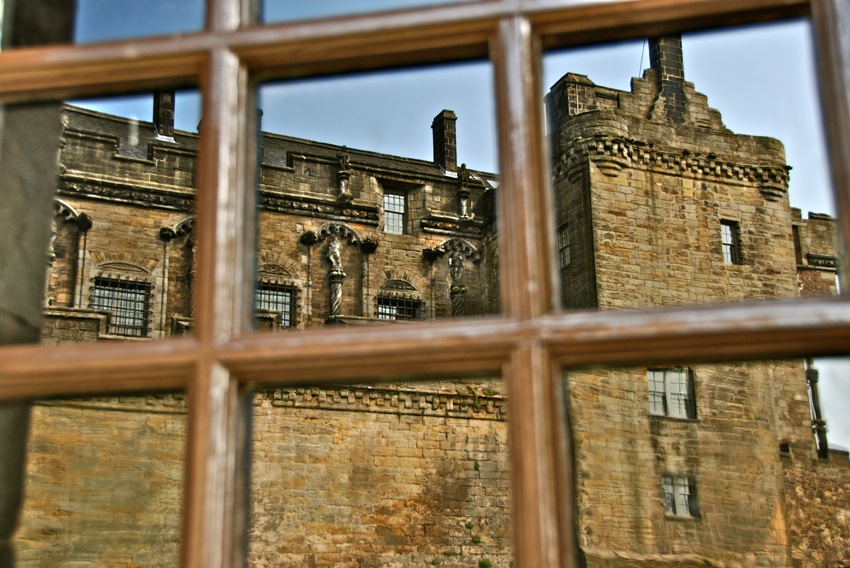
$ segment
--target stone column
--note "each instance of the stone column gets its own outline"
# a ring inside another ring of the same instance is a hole
[[[464,307],[465,295],[467,290],[466,286],[459,284],[452,284],[450,288],[450,295],[452,307],[452,316],[455,318],[460,318],[464,316]]]
[[[334,268],[329,273],[328,278],[330,285],[330,316],[337,316],[342,315],[342,285],[347,275],[340,269]]]

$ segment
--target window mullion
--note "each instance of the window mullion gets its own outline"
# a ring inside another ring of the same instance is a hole
[[[499,201],[500,250],[503,311],[510,317],[525,320],[532,319],[552,310],[555,306],[553,222],[549,215],[552,199],[548,192],[538,83],[540,62],[529,22],[521,18],[509,18],[500,22],[492,56],[495,69],[502,180]],[[573,524],[572,490],[564,402],[560,373],[546,347],[536,342],[518,344],[505,371],[510,405],[510,436],[515,557],[519,566],[574,566],[577,558]]]
[[[245,481],[246,405],[235,376],[218,361],[218,346],[250,327],[253,306],[254,194],[251,182],[255,163],[248,140],[255,125],[251,118],[255,112],[246,69],[232,52],[218,47],[210,53],[203,79],[204,107],[201,127],[197,209],[198,251],[196,277],[195,334],[201,345],[194,376],[189,386],[189,441],[183,535],[183,566],[221,567],[242,566],[246,523],[247,485]]]
[[[850,43],[847,38],[850,31],[850,5],[844,0],[812,0],[812,22],[816,45],[821,106],[824,116],[824,128],[828,142],[828,148],[837,214],[836,222],[840,239],[838,249],[845,254],[850,250]],[[839,267],[841,279],[846,283],[850,275],[850,264],[842,257]]]

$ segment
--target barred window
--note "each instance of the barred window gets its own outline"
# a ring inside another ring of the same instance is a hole
[[[148,333],[148,320],[150,296],[152,285],[148,282],[127,280],[116,278],[99,277],[95,279],[90,308],[94,310],[110,312],[109,334],[136,337],[145,337]]]
[[[696,419],[693,373],[688,369],[665,369],[663,370],[647,370],[648,377],[650,413],[654,415]]]
[[[737,223],[733,221],[721,220],[721,243],[724,261],[727,264],[740,264],[740,256],[738,244],[739,238],[739,228]]]
[[[271,312],[279,315],[278,327],[294,327],[294,312],[296,293],[295,285],[275,282],[260,282],[257,286],[255,293],[255,308],[257,312]]]
[[[385,192],[383,201],[384,215],[384,231],[391,233],[403,234],[405,232],[406,218],[406,195],[402,193],[389,192]]]
[[[669,515],[691,517],[699,517],[696,496],[696,486],[695,482],[692,478],[680,476],[668,476],[664,475],[662,480],[665,512]]]
[[[406,320],[421,319],[422,304],[421,300],[399,297],[379,296],[377,299],[377,308],[376,312],[378,319],[393,320]]]

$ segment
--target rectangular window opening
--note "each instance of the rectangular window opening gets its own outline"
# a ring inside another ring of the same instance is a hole
[[[559,265],[562,270],[569,266],[571,261],[570,256],[570,246],[569,225],[565,224],[560,227],[558,234]]]
[[[647,371],[649,390],[650,415],[692,419],[696,419],[696,407],[695,403],[693,373],[688,369],[667,369],[663,370],[651,370]]]
[[[421,314],[422,302],[415,299],[378,296],[377,301],[377,307],[376,314],[378,319],[391,320],[408,320],[421,319]]]
[[[255,292],[255,307],[259,320],[263,320],[263,316],[274,316],[275,327],[286,328],[294,327],[294,319],[296,291],[293,285],[274,282],[260,282]]]
[[[739,226],[737,222],[725,220],[721,220],[721,243],[724,261],[725,264],[740,264],[739,235]]]
[[[139,337],[145,337],[148,333],[148,315],[151,286],[149,282],[125,280],[117,278],[108,278],[100,277],[95,279],[91,302],[91,309],[110,312],[109,333],[116,335]]]
[[[662,480],[665,511],[668,515],[684,517],[699,517],[696,498],[696,487],[695,482],[692,478],[681,476],[663,476]]]
[[[401,234],[405,234],[406,218],[406,194],[394,192],[385,192],[383,201],[384,215],[384,230],[390,233]]]

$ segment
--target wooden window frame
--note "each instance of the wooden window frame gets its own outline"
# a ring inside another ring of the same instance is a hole
[[[543,127],[540,80],[541,50],[797,17],[811,17],[819,59],[819,82],[836,197],[841,250],[850,250],[850,86],[848,39],[840,34],[850,28],[850,9],[844,0],[637,0],[594,3],[575,0],[490,0],[324,20],[250,26],[256,0],[207,0],[206,28],[200,33],[95,45],[27,48],[0,53],[0,102],[66,98],[201,84],[204,125],[199,151],[197,223],[198,236],[196,318],[192,337],[145,343],[4,347],[0,353],[0,399],[128,392],[150,389],[187,391],[189,402],[189,429],[181,565],[213,568],[245,565],[247,502],[244,464],[248,391],[257,386],[479,373],[503,373],[509,397],[514,549],[517,567],[576,565],[569,439],[565,431],[561,370],[586,365],[655,365],[847,353],[850,342],[850,304],[843,298],[822,298],[753,304],[588,313],[559,313],[554,222]],[[313,331],[296,334],[251,334],[254,277],[253,256],[256,105],[254,87],[262,79],[381,69],[489,57],[494,67],[501,176],[499,198],[502,314],[498,317],[428,323],[427,335],[419,325]]]
[[[652,416],[678,419],[693,420],[697,419],[694,374],[691,369],[679,368],[667,368],[663,369],[648,369],[647,373],[649,390],[649,411]],[[672,381],[674,377],[677,382],[684,378],[684,385],[686,389],[685,396],[681,397],[681,391],[677,391],[672,388]],[[654,408],[653,398],[661,400],[661,409]],[[674,400],[678,397],[684,399],[684,404],[674,404]],[[676,406],[683,408],[684,414],[676,410]],[[660,385],[660,389],[656,388]]]
[[[406,192],[401,191],[385,190],[383,196],[384,232],[391,234],[407,234],[407,223],[408,197]],[[400,211],[396,208],[400,202]],[[399,221],[398,223],[392,222],[391,219]],[[399,230],[394,230],[397,226]]]
[[[736,265],[741,263],[740,246],[740,227],[738,222],[724,219],[720,221],[721,247],[724,264],[731,265]]]

